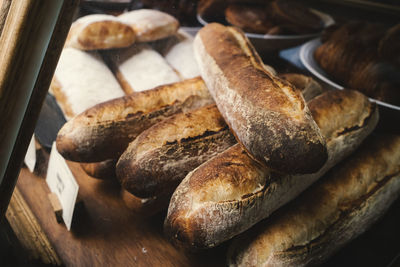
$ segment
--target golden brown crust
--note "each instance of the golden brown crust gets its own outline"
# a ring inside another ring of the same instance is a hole
[[[324,140],[308,109],[300,92],[294,89],[292,85],[265,70],[260,59],[243,33],[234,28],[226,27],[216,23],[211,23],[200,30],[194,41],[196,56],[201,74],[226,122],[246,149],[258,160],[263,162],[275,170],[290,173],[309,173],[317,171],[324,163],[327,157],[326,149]]]
[[[199,77],[181,82],[157,87],[155,89],[136,93],[99,104],[87,110],[70,121],[65,124],[58,134],[57,139],[57,149],[66,159],[83,162],[96,162],[112,158],[117,158],[126,148],[131,141],[144,130],[167,117],[180,112],[197,108],[209,104],[213,102],[203,82]]]
[[[231,133],[215,105],[211,105],[184,113],[177,114],[154,125],[140,134],[129,146],[119,159],[117,166],[117,176],[123,187],[135,195],[142,197],[151,197],[163,194],[171,195],[178,184],[186,175],[190,171],[194,169],[201,164],[236,143],[235,139]]]
[[[261,223],[250,231],[233,242],[229,252],[228,261],[230,266],[272,266],[279,265],[292,266],[315,265],[322,262],[346,243],[364,231],[379,218],[395,199],[400,195],[400,136],[378,135],[367,140],[358,151],[332,170],[323,178],[292,203],[280,210],[269,219]]]
[[[117,160],[113,159],[109,159],[104,161],[91,163],[81,163],[81,166],[84,171],[90,176],[98,179],[107,180],[112,180],[116,178],[116,176],[115,169]]]
[[[348,91],[333,91],[324,94],[312,100],[309,105],[312,112],[317,109],[321,115],[316,121],[321,128],[322,133],[326,135],[329,157],[327,162],[317,173],[302,175],[289,175],[276,173],[254,161],[240,145],[236,145],[203,164],[187,175],[172,196],[165,224],[165,231],[174,243],[191,248],[205,248],[212,247],[242,232],[270,214],[278,208],[298,195],[338,162],[352,152],[376,126],[378,119],[378,113],[375,105],[371,103],[349,120],[345,119],[341,120],[342,124],[335,123],[335,131],[324,122],[344,117],[353,112],[353,105],[362,106],[355,102],[363,103],[367,97],[359,98],[360,93]],[[349,99],[328,104],[332,94],[336,94]],[[326,111],[322,112],[323,102],[326,106]],[[321,105],[312,103],[321,102]]]
[[[135,41],[135,33],[132,28],[128,25],[116,20],[114,16],[100,15],[90,15],[81,18],[73,23],[67,38],[66,45],[72,47],[82,50],[88,50],[109,49],[126,47],[132,45]]]

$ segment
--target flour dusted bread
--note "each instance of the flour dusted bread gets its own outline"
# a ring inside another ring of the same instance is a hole
[[[146,42],[158,40],[174,34],[178,30],[179,26],[179,22],[175,18],[168,14],[160,11],[148,9],[141,9],[124,13],[118,17],[119,20],[127,24],[129,24],[134,31],[138,42]]]
[[[135,139],[140,133],[154,124],[174,114],[214,103],[204,83],[201,78],[194,78],[177,83],[161,86],[148,91],[136,92],[130,95],[102,103],[88,109],[64,125],[59,132],[56,141],[58,151],[67,159],[74,161],[85,162],[96,162],[111,159],[117,159],[127,147],[129,143]]]
[[[169,65],[171,65],[179,74],[183,79],[194,78],[192,77],[200,76],[200,74],[198,66],[194,56],[193,43],[193,37],[183,31],[179,31],[176,35],[179,41],[165,52],[164,56]]]
[[[132,45],[135,41],[135,32],[129,25],[117,19],[117,17],[110,15],[97,14],[93,15],[88,15],[80,18],[73,23],[67,38],[66,46],[73,47],[82,50],[89,50],[106,49],[126,47]]]
[[[319,178],[333,166],[353,151],[376,126],[378,119],[378,112],[375,104],[369,102],[365,96],[355,91],[330,91],[318,96],[309,102],[309,106],[314,118],[327,141],[328,155],[328,160],[318,172],[312,174],[298,175],[290,175],[276,172],[252,159],[242,147],[238,144],[228,149],[217,156],[204,163],[187,175],[175,191],[171,199],[166,220],[164,224],[166,234],[176,244],[193,249],[213,247],[246,230],[298,195]]]
[[[51,90],[60,106],[67,120],[68,120],[87,109],[97,104],[105,101],[123,96],[124,92],[115,77],[105,64],[97,52],[86,52],[73,48],[66,48],[62,51],[51,85]]]
[[[128,48],[107,52],[105,55],[107,61],[111,66],[122,86],[127,94],[151,89],[157,86],[177,82],[181,80],[178,75],[161,55],[146,44],[136,44]]]
[[[375,135],[364,142],[361,148],[342,163],[334,168],[330,172],[298,198],[287,206],[236,239],[229,248],[228,261],[229,266],[314,266],[320,264],[345,244],[359,235],[380,218],[391,204],[395,200],[400,196],[400,137],[389,135]]]
[[[279,78],[265,68],[261,60],[245,36],[240,30],[215,23],[211,23],[201,29],[195,38],[194,46],[196,59],[199,65],[201,75],[225,120],[239,141],[253,157],[276,170],[288,173],[311,173],[317,171],[326,162],[327,156],[325,142],[321,133],[310,113],[302,95],[289,83]]]

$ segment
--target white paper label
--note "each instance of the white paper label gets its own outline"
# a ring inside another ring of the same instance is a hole
[[[76,181],[65,160],[58,152],[56,148],[55,143],[53,143],[48,166],[46,181],[51,191],[56,194],[60,202],[63,209],[62,215],[65,225],[69,231],[71,227],[73,213],[78,192],[79,186]]]
[[[34,134],[32,137],[26,153],[24,161],[29,170],[33,173],[36,163],[36,154],[35,141]]]

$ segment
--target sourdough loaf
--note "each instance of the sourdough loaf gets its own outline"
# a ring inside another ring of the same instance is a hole
[[[211,23],[201,29],[196,36],[194,44],[196,59],[200,68],[200,72],[223,117],[239,141],[254,158],[276,170],[288,173],[312,173],[321,168],[326,161],[327,157],[325,142],[317,125],[313,119],[301,94],[289,83],[279,78],[265,69],[261,60],[247,39],[241,31],[232,27],[225,27],[216,23]]]

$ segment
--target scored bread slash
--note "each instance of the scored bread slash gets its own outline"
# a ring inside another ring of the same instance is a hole
[[[117,159],[127,147],[129,143],[135,139],[140,133],[154,124],[176,113],[193,109],[214,103],[202,79],[198,77],[180,82],[161,86],[148,91],[138,92],[93,106],[66,123],[59,132],[56,141],[58,150],[66,159],[81,162],[97,162],[109,159]]]
[[[166,13],[157,10],[145,9],[141,9],[139,10],[135,10],[121,14],[118,18],[120,21],[125,23],[131,26],[135,33],[138,42],[148,42],[158,40],[167,37],[176,33],[179,27],[179,22],[172,16]]]
[[[328,160],[318,172],[312,174],[294,175],[278,173],[252,159],[248,154],[239,144],[235,145],[201,165],[186,176],[175,191],[171,199],[164,225],[167,236],[176,244],[192,249],[200,249],[213,247],[248,229],[297,196],[332,167],[355,150],[366,137],[370,134],[377,124],[379,115],[376,104],[369,102],[367,97],[355,91],[345,90],[341,91],[329,91],[315,98],[308,103],[313,116],[327,141],[328,153]]]
[[[120,21],[117,17],[110,15],[97,14],[93,15],[88,15],[80,18],[72,24],[65,45],[67,47],[73,47],[82,50],[90,50],[107,49],[127,47],[131,45],[135,42],[135,32],[129,25]]]
[[[128,48],[118,50],[108,51],[104,53],[105,60],[110,65],[121,85],[127,94],[151,89],[157,86],[177,82],[181,80],[178,75],[161,55],[146,44],[136,44]]]
[[[254,158],[275,170],[286,173],[313,173],[320,169],[327,160],[327,152],[324,139],[308,108],[302,95],[289,83],[281,79],[265,68],[260,58],[243,33],[238,29],[215,23],[211,23],[201,29],[195,38],[194,45],[196,59],[198,63],[201,75],[225,120],[239,141]]]

